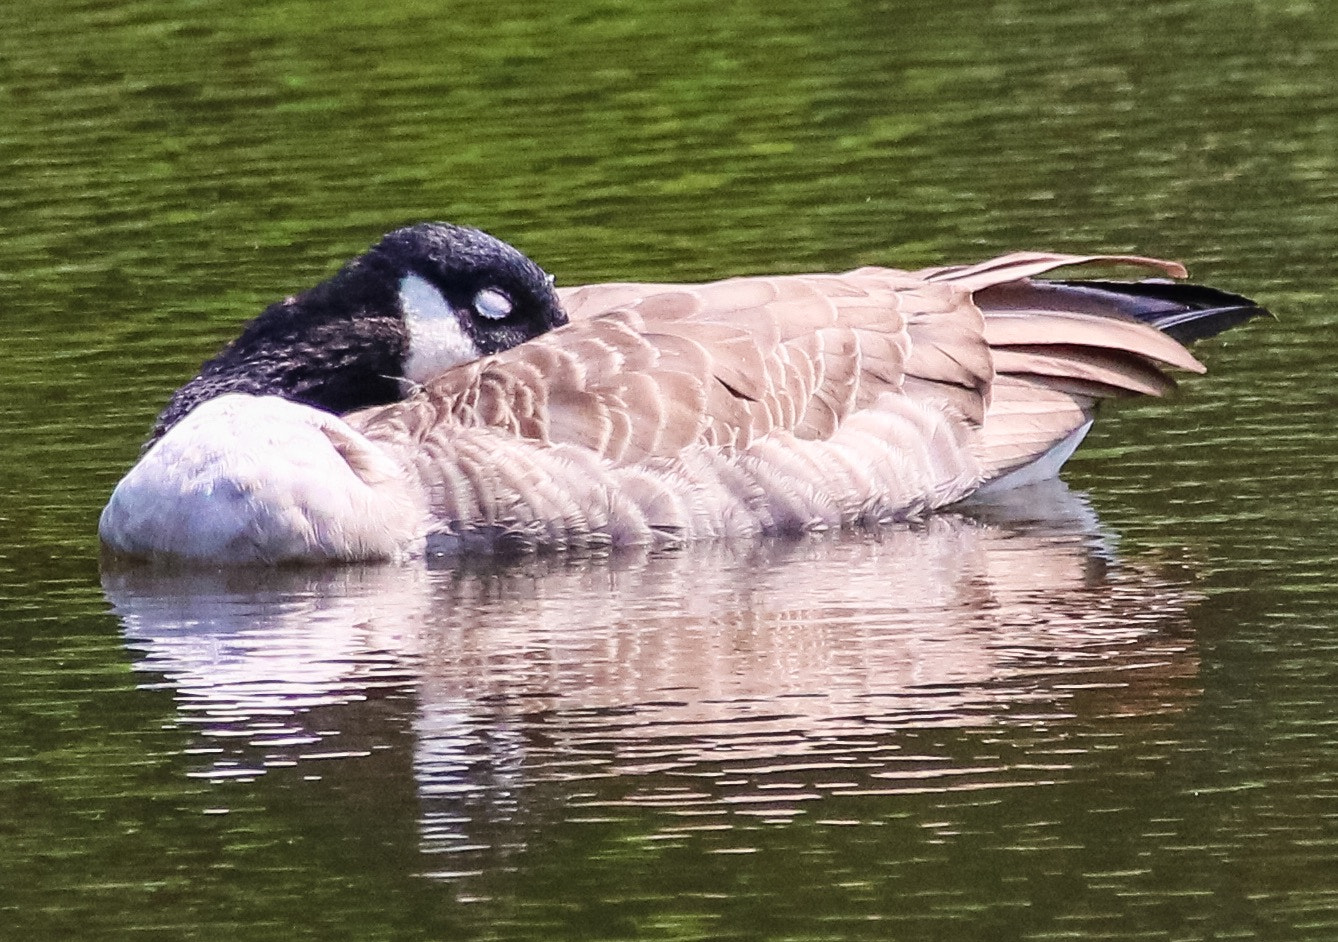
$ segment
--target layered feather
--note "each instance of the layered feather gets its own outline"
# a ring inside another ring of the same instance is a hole
[[[976,265],[911,273],[870,267],[843,274],[741,278],[701,285],[603,284],[561,291],[571,324],[523,345],[450,371],[407,402],[349,417],[354,427],[398,457],[428,496],[434,521],[427,542],[444,548],[513,545],[518,548],[675,541],[840,526],[914,515],[956,502],[985,486],[1054,472],[1084,433],[1101,398],[1161,394],[1174,387],[1163,366],[1203,371],[1184,347],[1149,325],[1085,299],[1072,310],[1048,284],[1029,279],[1059,266],[1118,262],[1183,275],[1177,264],[1138,257],[1020,253]]]

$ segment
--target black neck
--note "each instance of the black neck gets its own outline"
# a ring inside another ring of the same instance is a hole
[[[245,328],[241,336],[203,366],[196,377],[176,391],[156,423],[148,443],[152,444],[191,410],[207,400],[229,393],[277,396],[338,414],[402,399],[400,380],[408,343],[394,296],[386,285],[395,283],[387,278],[368,278],[356,262],[331,280],[303,294],[271,306]]]

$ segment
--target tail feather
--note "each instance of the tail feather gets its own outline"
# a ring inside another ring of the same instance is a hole
[[[979,452],[990,489],[1011,487],[1055,472],[1077,445],[1103,399],[1132,394],[1161,395],[1176,386],[1164,367],[1200,372],[1204,369],[1185,347],[1269,312],[1244,297],[1208,287],[1162,281],[1040,281],[1021,279],[978,289],[973,296],[985,319],[985,335],[993,353],[996,376]]]
[[[1031,301],[1047,308],[1105,315],[1124,315],[1157,328],[1182,344],[1190,344],[1216,335],[1259,316],[1269,316],[1269,312],[1246,297],[1209,287],[1157,279],[1132,282],[1084,279],[1031,282],[1027,285]]]
[[[1083,394],[1095,398],[1119,397],[1134,394],[1160,396],[1174,389],[1174,380],[1144,357],[1126,352],[1071,344],[999,346],[993,349],[995,367],[998,374],[1025,375],[1057,380],[1071,380],[1082,384]]]

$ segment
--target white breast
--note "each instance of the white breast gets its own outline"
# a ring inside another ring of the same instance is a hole
[[[392,558],[421,552],[425,510],[418,492],[406,483],[398,465],[379,448],[335,416],[275,397],[229,394],[204,403],[171,429],[118,484],[99,521],[100,538],[111,551],[144,558],[162,555],[214,563],[271,563],[295,560]]]

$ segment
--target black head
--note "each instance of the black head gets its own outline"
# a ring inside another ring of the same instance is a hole
[[[549,276],[518,250],[478,230],[441,223],[425,223],[393,231],[323,284],[269,307],[245,327],[240,336],[201,368],[200,374],[176,392],[154,427],[150,444],[201,402],[229,392],[275,395],[340,414],[401,399],[411,388],[456,365],[510,348],[567,322]]]

